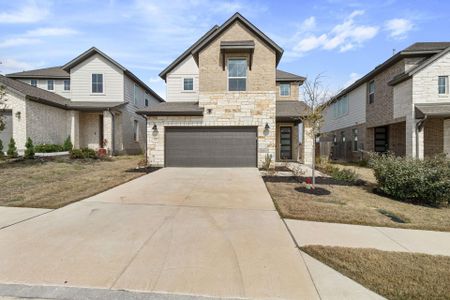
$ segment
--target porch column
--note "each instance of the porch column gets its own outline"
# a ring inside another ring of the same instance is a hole
[[[68,117],[69,123],[69,132],[71,141],[74,148],[80,148],[79,131],[79,111],[75,111],[71,110],[70,112],[69,110],[69,119]]]
[[[444,136],[443,139],[444,143],[444,147],[443,151],[450,159],[450,119],[445,119],[443,122],[443,132]]]
[[[312,128],[310,122],[306,121],[304,121],[303,126],[303,154],[304,152],[303,158],[304,156],[303,163],[306,165],[312,165],[313,161],[313,153],[314,149],[313,148],[315,141],[312,131]]]
[[[111,111],[105,110],[103,113],[103,134],[104,140],[106,143],[105,142],[103,147],[107,149],[109,154],[112,155],[113,145],[114,140],[113,137],[113,116]]]
[[[417,120],[413,117],[408,117],[407,115],[406,122],[406,156],[415,158],[424,159],[424,130],[423,125],[421,130],[419,131],[416,130],[417,126]]]

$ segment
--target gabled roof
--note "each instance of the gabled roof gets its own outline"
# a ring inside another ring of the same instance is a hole
[[[153,96],[160,102],[164,102],[164,99],[163,99],[135,75],[130,71],[113,59],[95,47],[91,47],[91,48],[81,54],[63,66],[62,67],[63,70],[68,71],[75,66],[92,56],[98,54],[110,62],[124,72],[128,76],[136,82],[145,90]]]
[[[241,14],[237,12],[231,17],[216,30],[201,42],[197,46],[192,49],[192,53],[194,56],[207,45],[211,42],[228,28],[235,22],[238,21],[245,25],[249,30],[255,34],[270,47],[275,50],[276,54],[276,64],[278,64],[284,51],[284,50],[266,35],[254,25],[241,15]]]
[[[150,116],[202,116],[204,108],[200,107],[198,102],[163,102],[146,108],[136,112],[139,114]]]
[[[6,76],[12,78],[33,78],[54,79],[68,79],[70,78],[70,74],[64,70],[59,66],[55,67],[51,67],[45,68],[26,71],[19,72],[7,74]]]
[[[190,55],[191,55],[191,51],[199,44],[208,37],[220,27],[216,25],[215,25],[206,33],[201,37],[191,46],[178,57],[168,66],[158,75],[164,80],[166,80],[166,75],[175,68],[178,64],[184,60]]]
[[[20,81],[0,75],[0,84],[12,89],[17,92],[25,96],[26,99],[43,104],[59,108],[68,110],[91,111],[95,111],[118,107],[126,104],[126,102],[85,102],[87,101],[80,102],[76,102],[52,92],[47,91]]]
[[[279,82],[301,82],[303,83],[306,79],[305,77],[293,74],[294,73],[291,73],[277,69],[276,72],[276,81]]]

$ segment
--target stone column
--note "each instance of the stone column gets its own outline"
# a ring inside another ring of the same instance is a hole
[[[311,166],[313,162],[313,151],[314,151],[313,147],[315,142],[314,138],[312,134],[312,128],[310,122],[306,121],[304,121],[303,126],[303,147],[304,147],[303,151],[304,155],[303,164]]]
[[[443,132],[444,138],[443,136],[444,147],[443,151],[450,159],[450,119],[445,119],[443,125]]]
[[[104,145],[104,148],[106,148],[109,154],[112,155],[113,145],[114,140],[113,137],[113,116],[111,111],[105,110],[103,113],[103,137],[105,141],[106,139],[106,145]]]
[[[419,131],[416,130],[417,126],[417,120],[413,117],[408,117],[407,115],[406,122],[406,156],[415,158],[424,159],[424,127]]]
[[[79,113],[80,112],[71,110],[68,113],[69,128],[68,129],[71,141],[74,148],[78,148],[80,147],[80,143],[79,122]]]

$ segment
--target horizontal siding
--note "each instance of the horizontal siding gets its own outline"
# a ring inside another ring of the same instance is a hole
[[[71,82],[71,99],[74,101],[112,101],[116,102],[123,101],[124,89],[124,76],[123,71],[98,54],[96,54],[80,63],[70,70]],[[92,73],[98,73],[103,74],[104,94],[92,94]]]
[[[322,125],[321,132],[327,132],[356,125],[361,124],[366,122],[366,84],[362,84],[362,85],[352,91],[348,95],[349,109],[347,114],[336,119],[333,114],[333,110],[332,106],[325,109],[324,114],[324,121]]]
[[[65,91],[64,88],[64,80],[59,80],[54,79],[54,90],[49,90],[47,89],[48,85],[47,83],[48,79],[38,79],[37,82],[37,87],[48,91],[53,92],[67,98],[71,97],[70,89],[69,91]],[[21,81],[28,84],[31,84],[31,79],[18,79]]]
[[[393,117],[396,118],[404,117],[408,115],[410,116],[413,112],[412,107],[412,80],[410,79],[394,86],[393,91]]]
[[[199,82],[198,77],[199,72],[198,67],[195,61],[192,56],[187,58],[169,73],[167,74],[166,81],[166,100],[169,102],[198,101]],[[193,91],[184,91],[183,88],[184,78],[194,78],[194,84]]]

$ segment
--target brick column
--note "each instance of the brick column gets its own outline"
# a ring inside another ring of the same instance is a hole
[[[106,146],[104,146],[108,151],[109,154],[112,155],[113,144],[113,117],[111,112],[106,110],[103,113],[103,136],[105,141],[106,139]]]
[[[406,121],[406,156],[415,158],[424,159],[424,128],[420,131],[416,131],[416,126],[417,122],[415,118],[407,116]]]

